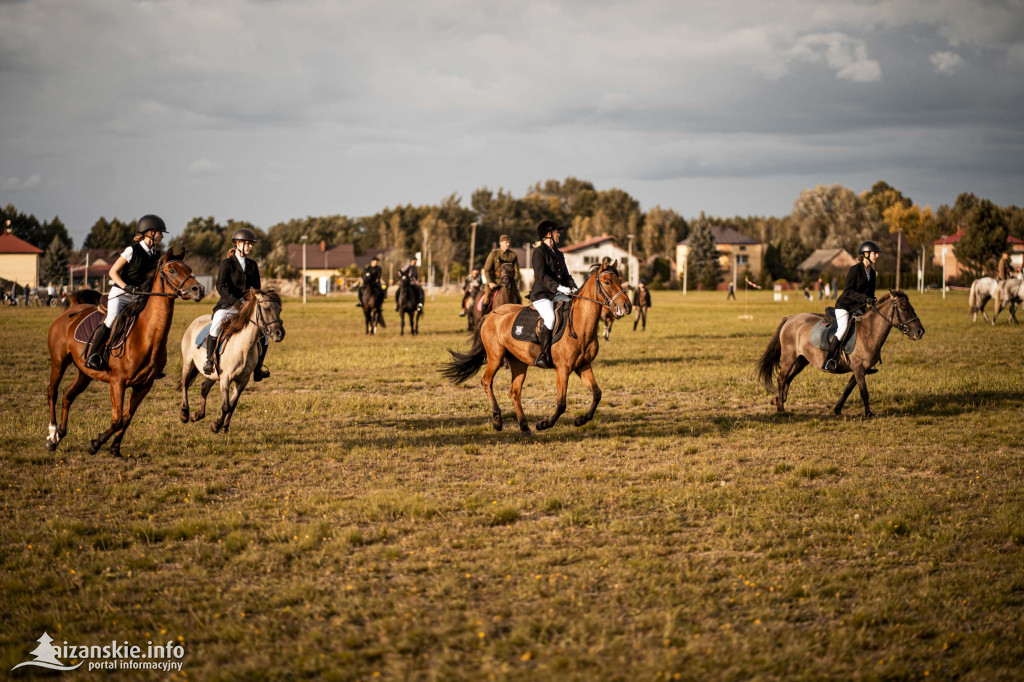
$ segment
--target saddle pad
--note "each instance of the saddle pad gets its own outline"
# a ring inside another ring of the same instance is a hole
[[[200,331],[196,339],[196,348],[201,348],[204,346],[206,337],[208,336],[212,324],[212,320],[211,322],[206,324]]]
[[[75,331],[74,336],[75,340],[84,344],[88,343],[94,330],[102,323],[106,316],[106,311],[98,309],[89,314],[78,326]],[[122,332],[108,342],[107,348],[113,350],[122,346],[133,329],[137,317],[133,317],[126,320]],[[116,322],[113,331],[117,331],[119,326]]]
[[[537,310],[532,305],[523,307],[516,316],[512,329],[512,337],[516,340],[539,344],[538,329],[542,322]],[[564,334],[571,301],[558,301],[555,306],[555,325],[552,337],[552,344],[556,343]]]
[[[822,318],[812,329],[810,335],[811,343],[818,348],[827,351],[830,347],[830,339],[834,337],[836,327],[834,319]],[[850,319],[850,327],[843,350],[848,355],[853,352],[856,345],[856,325],[855,320]]]

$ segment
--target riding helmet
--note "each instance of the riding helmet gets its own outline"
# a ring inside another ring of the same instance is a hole
[[[164,221],[158,216],[152,214],[148,214],[139,219],[137,233],[142,234],[151,231],[166,233],[167,231]]]
[[[863,241],[858,248],[858,255],[863,253],[870,252],[876,252],[881,253],[881,249],[877,243],[871,240]]]
[[[243,241],[256,242],[256,237],[253,231],[247,228],[240,228],[233,233],[231,240],[232,242]]]
[[[551,232],[556,230],[561,231],[562,228],[558,225],[558,223],[552,220],[547,219],[540,222],[537,227],[537,231],[538,239],[542,240]]]

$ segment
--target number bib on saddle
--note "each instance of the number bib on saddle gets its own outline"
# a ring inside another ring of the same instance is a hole
[[[512,327],[512,337],[516,340],[530,343],[539,344],[538,328],[542,323],[538,312],[531,306],[526,306],[518,312]],[[552,343],[557,342],[565,332],[571,301],[560,301],[555,304],[555,324],[552,337]]]

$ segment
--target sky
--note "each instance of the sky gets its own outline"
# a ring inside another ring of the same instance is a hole
[[[455,192],[467,207],[473,190],[484,187],[521,196],[537,181],[572,176],[629,192],[645,211],[657,205],[684,215],[788,215],[801,191],[819,184],[842,184],[859,192],[884,179],[922,205],[950,204],[965,190],[1002,204],[1024,204],[1024,0],[822,0],[606,1],[364,0],[0,0],[0,201],[45,220],[59,214],[78,245],[99,216],[129,220],[150,212],[163,216],[174,235],[194,216],[246,220],[264,228],[287,219],[330,214],[364,216],[398,204],[435,204]]]

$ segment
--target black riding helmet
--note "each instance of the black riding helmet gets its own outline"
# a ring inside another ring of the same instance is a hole
[[[148,214],[139,219],[138,224],[137,233],[142,234],[151,231],[166,233],[167,231],[164,221],[158,216],[152,214]]]
[[[231,240],[232,242],[243,241],[256,242],[256,236],[253,231],[247,228],[240,228],[233,233]]]
[[[560,231],[563,229],[558,224],[558,223],[552,220],[547,219],[540,222],[537,227],[537,231],[538,239],[543,240],[551,231]]]
[[[869,252],[873,252],[882,253],[881,249],[877,243],[871,240],[867,240],[862,242],[858,248],[858,255]]]

